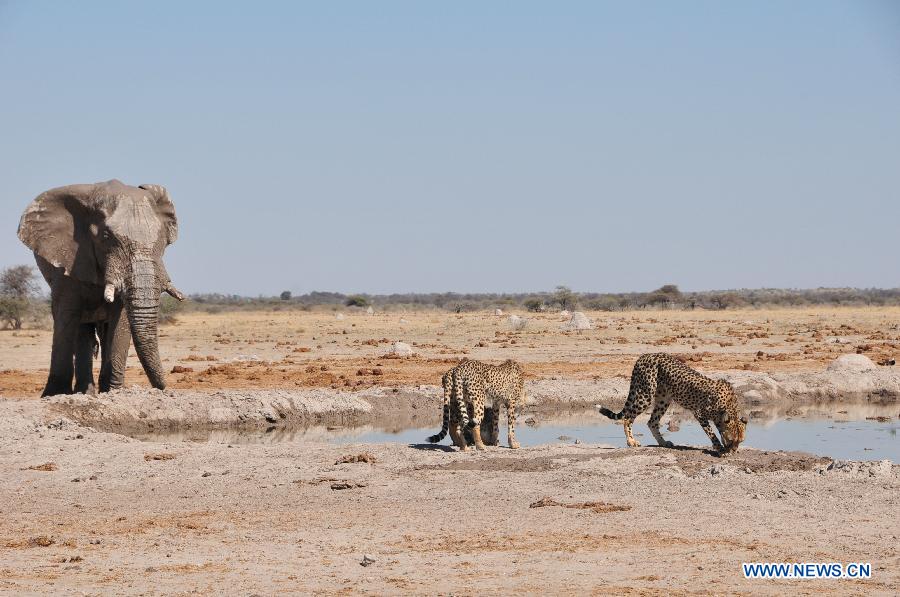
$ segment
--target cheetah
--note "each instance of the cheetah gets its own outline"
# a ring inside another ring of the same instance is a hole
[[[489,399],[493,404],[492,414],[493,422],[489,442],[497,444],[499,436],[499,414],[501,405],[507,408],[508,432],[508,444],[511,449],[517,449],[519,444],[515,437],[515,423],[517,403],[525,404],[524,378],[520,366],[510,359],[500,365],[496,366],[472,360],[465,360],[446,373],[442,379],[444,390],[444,413],[443,426],[440,433],[428,439],[432,444],[443,439],[448,429],[454,442],[462,451],[466,450],[466,443],[459,430],[458,425],[451,425],[450,419],[451,403],[455,398],[458,417],[457,423],[471,430],[476,449],[484,450],[485,446],[481,436],[481,424],[485,409],[485,402]],[[470,406],[472,410],[471,418],[469,414]]]
[[[699,373],[671,355],[660,353],[640,355],[634,367],[628,396],[622,411],[616,413],[604,407],[599,408],[600,413],[614,420],[624,420],[624,428],[628,447],[637,447],[641,444],[633,438],[631,427],[636,417],[647,409],[652,400],[654,406],[648,425],[659,446],[671,448],[675,444],[664,439],[659,430],[660,421],[672,400],[692,412],[720,455],[733,453],[744,439],[747,419],[739,415],[737,400],[731,385],[723,380],[713,380]],[[721,443],[710,425],[711,420],[715,425],[722,437]]]
[[[466,446],[475,444],[470,427],[464,427],[460,437],[459,407],[456,393],[452,391],[452,374],[456,367],[442,375],[442,385],[444,393],[443,406],[443,422],[441,432],[428,438],[428,442],[435,443],[440,442],[449,432],[454,445],[462,447],[464,441]],[[494,430],[494,412],[492,407],[486,406],[484,410],[484,415],[481,425],[483,440],[486,445],[498,445],[498,435]],[[472,405],[467,404],[467,413],[470,419],[473,417],[474,411]],[[465,357],[463,361],[469,360]]]

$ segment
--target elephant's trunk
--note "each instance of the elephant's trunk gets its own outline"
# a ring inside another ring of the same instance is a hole
[[[132,263],[131,273],[126,282],[126,294],[125,301],[133,342],[140,361],[152,386],[159,389],[165,389],[165,376],[159,353],[158,340],[158,326],[160,294],[161,290],[153,261],[149,260],[139,260]]]

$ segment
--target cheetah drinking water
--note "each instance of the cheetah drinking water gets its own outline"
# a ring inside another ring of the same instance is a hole
[[[652,434],[661,447],[674,447],[673,443],[663,438],[659,429],[660,421],[672,400],[692,412],[718,452],[724,455],[735,451],[744,439],[747,419],[739,414],[737,400],[731,385],[723,380],[714,380],[699,373],[671,355],[661,353],[640,355],[633,369],[628,397],[622,411],[616,413],[602,406],[598,412],[614,420],[623,420],[628,447],[636,447],[641,444],[633,437],[631,427],[636,417],[647,409],[652,401],[654,405],[648,425]],[[715,425],[722,437],[721,442],[711,428],[710,421]]]

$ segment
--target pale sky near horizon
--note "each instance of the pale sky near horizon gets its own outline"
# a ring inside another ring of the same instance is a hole
[[[119,178],[128,184],[155,183],[167,186],[178,210],[181,238],[167,250],[166,265],[181,290],[251,295],[330,290],[345,292],[504,292],[548,290],[561,283],[580,291],[643,291],[671,282],[689,290],[753,287],[900,287],[900,3],[888,1],[610,2],[35,2],[0,2],[0,268],[34,260],[14,234],[23,208],[39,193],[54,186]]]

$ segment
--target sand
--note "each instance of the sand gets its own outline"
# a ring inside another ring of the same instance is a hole
[[[517,358],[526,365],[531,408],[552,412],[597,402],[621,404],[635,355],[652,350],[677,352],[708,373],[732,380],[754,418],[775,417],[809,398],[834,403],[857,391],[855,399],[897,404],[898,371],[885,367],[857,374],[825,369],[839,354],[863,353],[874,361],[897,352],[899,309],[829,309],[729,312],[588,313],[596,329],[563,333],[556,315],[529,315],[526,328],[511,331],[502,319],[487,314],[404,313],[367,315],[346,309],[343,321],[329,313],[188,314],[162,332],[165,365],[194,369],[170,375],[170,390],[150,391],[137,366],[129,368],[126,390],[98,397],[36,398],[45,377],[50,338],[46,331],[0,332],[0,592],[7,594],[275,594],[550,594],[896,594],[900,584],[897,512],[900,505],[900,467],[889,462],[845,463],[810,454],[743,449],[724,460],[702,449],[614,448],[593,443],[459,453],[445,445],[361,444],[336,445],[312,434],[300,442],[229,444],[224,441],[141,441],[123,434],[155,429],[245,426],[254,429],[300,424],[394,420],[400,428],[438,419],[439,374],[461,356],[490,359]],[[743,578],[740,563],[752,561],[872,562],[872,580],[752,581]],[[387,358],[395,341],[407,342],[416,354],[406,358]],[[363,453],[363,462],[335,464]]]

